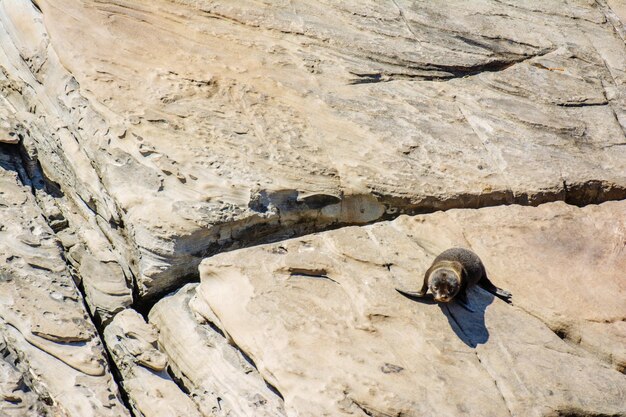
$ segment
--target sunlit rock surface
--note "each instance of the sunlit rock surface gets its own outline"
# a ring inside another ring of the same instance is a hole
[[[0,415],[147,416],[492,415],[540,416],[625,415],[624,204],[626,197],[626,7],[622,0],[341,1],[83,0],[1,0],[0,13]],[[393,288],[417,289],[423,272],[438,252],[452,245],[469,246],[481,255],[494,282],[515,294],[512,307],[477,291],[471,294],[476,312],[414,302],[399,295]],[[206,258],[201,285],[196,283],[199,263]]]
[[[153,326],[149,325],[138,313],[131,309],[127,309],[117,314],[113,320],[104,330],[105,341],[115,363],[123,379],[123,387],[129,398],[136,416],[147,417],[202,417],[195,405],[176,384],[170,377],[167,372],[168,361],[166,355],[157,349],[157,333]]]
[[[46,222],[29,187],[20,182],[20,155],[9,145],[0,144],[0,376],[0,415],[40,415],[86,417],[104,416],[108,417],[129,416],[121,402],[117,388],[107,366],[103,346],[63,259],[60,244]]]
[[[481,415],[486,416],[625,415],[626,382],[624,349],[626,308],[626,288],[623,274],[625,263],[626,204],[612,202],[578,209],[559,202],[533,207],[506,207],[451,211],[396,220],[365,227],[352,227],[217,255],[201,263],[201,285],[170,297],[196,300],[175,305],[167,298],[155,305],[160,316],[199,315],[216,327],[253,361],[262,377],[282,395],[288,416],[392,415]],[[437,305],[430,298],[420,302],[404,297],[394,289],[419,290],[426,269],[438,253],[451,246],[470,247],[482,257],[491,281],[513,293],[512,306],[477,288],[469,292],[472,313],[454,303]],[[175,319],[169,323],[156,319],[163,346],[178,345],[178,350],[165,349],[173,363],[202,374],[218,366],[205,355],[195,355],[197,333],[202,333],[206,344],[219,335],[200,319],[191,330]],[[601,239],[588,239],[601,233]]]
[[[140,297],[158,294],[194,274],[202,257],[230,247],[261,241],[266,235],[282,238],[339,223],[362,223],[403,212],[412,213],[452,207],[475,207],[514,202],[535,204],[556,199],[586,203],[626,197],[625,85],[626,51],[615,12],[601,3],[547,1],[507,2],[497,1],[445,2],[372,1],[322,2],[117,1],[38,0],[35,7],[28,1],[5,0],[0,7],[2,91],[16,111],[16,117],[29,130],[23,142],[36,149],[45,172],[66,192],[62,210],[79,214],[72,224],[95,226],[90,240],[81,236],[91,271],[103,261],[109,282],[86,282],[90,302],[109,315],[129,304],[130,284],[135,278]],[[101,248],[98,235],[104,235],[110,248]]]

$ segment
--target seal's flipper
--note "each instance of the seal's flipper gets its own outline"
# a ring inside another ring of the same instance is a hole
[[[500,288],[496,286],[484,275],[478,283],[482,288],[505,301],[505,302],[510,303],[510,299],[512,298],[512,294],[508,291]]]
[[[403,295],[404,295],[411,298],[423,298],[426,294],[423,292],[416,292],[400,290],[401,289],[396,288],[396,292],[397,291]]]
[[[455,298],[456,299],[458,304],[470,312],[474,312],[476,311],[472,309],[467,297],[467,293],[464,291],[458,294]]]
[[[497,288],[496,293],[495,295],[507,302],[512,298],[512,294],[508,291],[500,288]]]
[[[427,294],[420,292],[414,292],[404,291],[396,288],[396,291],[408,298],[414,301],[416,301],[425,304],[433,304],[435,303],[431,295],[425,295]]]

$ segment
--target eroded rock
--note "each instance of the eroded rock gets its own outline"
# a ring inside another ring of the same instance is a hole
[[[3,416],[12,417],[38,417],[44,415],[52,415],[56,412],[61,415],[58,408],[53,412],[52,408],[29,387],[27,383],[27,374],[19,371],[12,362],[13,358],[7,347],[2,335],[0,335],[0,375],[0,412]]]
[[[128,412],[121,402],[117,388],[108,370],[102,344],[64,261],[60,245],[44,218],[29,187],[21,185],[18,175],[20,161],[17,152],[6,145],[0,145],[0,337],[3,341],[1,351],[3,356],[10,356],[13,360],[1,366],[7,378],[2,386],[3,401],[13,404],[15,409],[0,401],[0,409],[8,415],[20,412],[24,415],[51,415],[80,417],[103,416],[111,417],[127,416]]]
[[[573,413],[583,415],[625,415],[626,376],[617,370],[623,370],[623,329],[614,324],[624,322],[624,233],[626,222],[626,203],[618,202],[579,208],[556,202],[535,208],[518,206],[452,211],[412,217],[403,216],[392,222],[363,227],[351,227],[219,255],[206,259],[201,266],[202,282],[158,303],[151,314],[173,367],[189,367],[181,374],[210,372],[223,358],[189,365],[189,360],[200,357],[195,346],[213,344],[214,333],[207,333],[199,322],[182,325],[179,316],[199,314],[214,325],[253,361],[261,376],[284,396],[287,415],[494,415],[540,416]],[[476,287],[469,296],[473,314],[455,304],[444,305],[410,300],[396,292],[394,288],[417,289],[430,262],[441,250],[456,245],[472,248],[482,257],[492,282],[513,292],[513,305],[509,305]],[[588,336],[581,338],[570,337],[577,332]],[[172,301],[195,299],[195,303]]]
[[[201,258],[222,250],[297,235],[343,223],[365,223],[401,213],[416,213],[456,207],[478,207],[508,203],[537,204],[558,199],[578,204],[626,198],[624,71],[626,50],[608,6],[588,3],[566,4],[531,0],[521,3],[503,1],[434,3],[351,1],[336,4],[301,2],[263,4],[243,0],[234,4],[204,0],[156,2],[37,0],[38,9],[25,1],[7,0],[0,6],[2,90],[29,132],[23,143],[37,148],[43,169],[66,193],[69,205],[83,217],[73,227],[90,224],[110,242],[119,271],[109,283],[85,283],[92,290],[88,300],[107,318],[129,304],[134,275],[141,299],[159,294],[194,275]]]
[[[192,401],[172,380],[166,371],[167,357],[157,349],[157,331],[149,324],[134,310],[127,309],[117,314],[110,324],[104,330],[105,341],[110,352],[123,379],[123,386],[131,402],[136,416],[155,417],[200,417],[201,415]]]
[[[285,416],[283,399],[270,388],[253,365],[225,336],[216,329],[208,317],[214,320],[214,316],[203,301],[194,296],[196,284],[189,284],[176,293],[160,300],[150,313],[150,321],[159,331],[159,347],[169,358],[171,370],[186,388],[204,416]]]

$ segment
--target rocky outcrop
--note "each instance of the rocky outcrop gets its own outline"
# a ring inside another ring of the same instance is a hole
[[[116,365],[123,379],[123,387],[130,400],[135,416],[156,417],[200,417],[201,415],[193,403],[168,375],[166,368],[168,361],[166,355],[157,349],[157,332],[151,325],[147,324],[141,316],[133,310],[127,309],[117,314],[114,319],[106,328],[104,332],[105,341]]]
[[[196,284],[189,284],[173,295],[164,298],[150,311],[150,321],[159,331],[159,347],[170,357],[170,369],[190,396],[197,404],[203,416],[265,416],[270,417],[285,416],[283,400],[266,382],[255,368],[249,357],[232,345],[232,341],[214,327],[215,317],[202,300],[194,296]]]
[[[396,220],[365,227],[351,227],[215,256],[204,261],[200,267],[202,282],[198,287],[188,287],[156,304],[150,319],[160,331],[160,345],[193,387],[198,381],[187,372],[204,375],[229,361],[214,354],[198,354],[197,345],[205,345],[207,351],[217,350],[213,340],[225,337],[249,357],[262,377],[279,392],[288,416],[478,415],[491,416],[604,415],[625,415],[626,376],[613,368],[624,371],[624,332],[626,287],[619,273],[625,266],[626,203],[618,202],[577,209],[559,202],[535,208],[505,207],[451,211]],[[513,305],[508,305],[478,287],[468,294],[473,313],[453,303],[436,305],[430,298],[420,302],[403,297],[395,288],[417,290],[428,265],[442,249],[459,245],[472,248],[482,256],[492,282],[513,292]],[[214,395],[235,394],[240,388],[228,386]],[[588,239],[602,229],[602,239]]]
[[[75,417],[108,416],[127,416],[126,408],[121,403],[117,388],[108,370],[102,344],[64,261],[59,242],[43,217],[30,188],[20,184],[21,158],[14,147],[0,144],[0,371],[0,412],[4,415],[43,415]]]
[[[626,337],[623,282],[626,184],[626,54],[625,7],[616,0],[572,1],[501,0],[432,2],[359,0],[278,2],[197,0],[1,0],[0,5],[0,415],[160,416],[453,415],[579,416],[625,415]],[[416,289],[422,272],[438,252],[452,245],[469,246],[481,255],[493,280],[514,293],[514,305],[507,305],[477,289],[471,294],[474,311],[407,300],[393,288]],[[113,376],[124,391],[121,401]]]
[[[457,207],[479,207],[507,203],[536,204],[557,199],[582,204],[626,197],[624,84],[625,48],[608,5],[569,5],[541,2],[455,2],[443,6],[429,3],[358,1],[335,4],[301,2],[265,5],[244,1],[229,5],[207,0],[170,2],[37,0],[36,4],[6,0],[1,11],[3,91],[29,132],[24,139],[27,148],[36,147],[44,171],[66,192],[63,212],[76,213],[74,230],[91,229],[80,238],[74,259],[84,271],[88,300],[106,319],[130,303],[134,284],[140,298],[160,294],[195,274],[201,258],[221,250],[350,223],[364,223],[397,215]],[[107,275],[107,283],[90,277]]]

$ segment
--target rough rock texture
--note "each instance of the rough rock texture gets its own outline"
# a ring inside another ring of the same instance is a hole
[[[479,0],[473,1],[329,0],[0,0],[0,415],[160,416],[479,415],[552,416],[625,415],[626,327],[625,297],[626,105],[626,3],[622,0]],[[392,288],[417,289],[422,272],[438,251],[453,245],[470,246],[481,254],[494,281],[515,293],[512,307],[477,290],[471,294],[476,312],[408,301]],[[128,409],[123,406],[105,360],[112,359]],[[227,251],[205,262],[203,283],[182,286],[197,277],[201,259]],[[344,227],[394,219],[401,214],[418,215],[365,227]],[[285,240],[337,227],[340,231]],[[284,242],[248,250],[243,247],[278,241]],[[95,326],[107,337],[102,345]]]
[[[197,417],[201,416],[193,402],[181,391],[166,371],[167,357],[157,349],[157,331],[150,325],[134,310],[128,309],[117,314],[113,320],[104,330],[104,338],[110,352],[123,379],[123,387],[131,402],[135,417]]]
[[[43,217],[30,188],[21,184],[21,160],[15,146],[0,144],[0,376],[0,411],[5,415],[39,415],[83,417],[100,416],[128,416],[127,411],[120,401],[117,388],[108,370],[102,344],[84,306],[81,294],[77,290],[64,261],[59,243]]]
[[[15,358],[10,356],[5,342],[2,335],[0,333],[0,351],[5,358],[0,357],[0,415],[11,417],[36,417],[44,415],[53,415],[51,408],[30,388],[25,380],[25,375],[14,366]]]
[[[75,230],[91,224],[95,243],[81,236],[79,250],[85,253],[85,285],[89,302],[108,320],[113,313],[130,304],[134,276],[140,297],[158,294],[194,274],[201,258],[225,248],[258,242],[268,235],[280,238],[336,224],[368,222],[403,212],[412,213],[452,207],[475,207],[514,202],[533,204],[559,199],[581,204],[626,197],[625,89],[626,50],[620,31],[619,8],[600,2],[525,1],[413,2],[403,0],[327,2],[295,1],[272,2],[189,0],[87,0],[79,2],[71,0],[4,0],[0,6],[2,89],[29,133],[23,138],[27,149],[36,147],[43,169],[68,195],[62,211],[77,212]],[[107,275],[107,282],[92,282],[93,275]]]
[[[451,211],[413,217],[402,216],[393,222],[363,227],[352,227],[213,256],[201,263],[201,285],[173,298],[196,297],[196,302],[174,305],[166,298],[153,309],[172,317],[197,314],[209,319],[255,363],[261,375],[284,396],[286,415],[310,416],[467,415],[497,416],[594,415],[626,415],[626,376],[614,368],[624,371],[626,360],[623,349],[626,338],[626,284],[623,273],[626,267],[626,202],[612,202],[578,209],[557,202],[536,207],[506,207]],[[426,267],[441,250],[453,246],[470,247],[481,255],[492,281],[514,293],[512,306],[477,288],[470,293],[471,313],[453,303],[446,305],[413,301],[396,292],[394,288],[418,290]],[[197,372],[217,366],[215,359],[205,364],[206,355],[200,356],[180,340],[189,337],[195,347],[196,332],[207,328],[197,323],[193,332],[176,319],[169,322],[154,320],[173,367],[180,363]],[[206,343],[217,334],[205,334]],[[166,349],[174,343],[179,350]]]
[[[285,415],[283,401],[266,383],[251,363],[249,358],[232,346],[232,342],[211,325],[216,320],[204,301],[194,296],[196,284],[189,284],[173,295],[164,298],[150,311],[150,322],[159,329],[159,347],[169,356],[171,370],[181,382],[198,406],[204,416],[259,416],[276,417]]]

